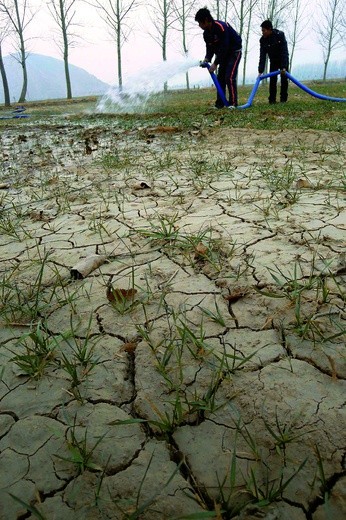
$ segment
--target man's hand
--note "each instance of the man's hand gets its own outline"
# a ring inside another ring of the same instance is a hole
[[[211,64],[209,68],[209,72],[211,73],[215,72],[216,68],[217,70],[217,66],[214,62],[213,64]]]
[[[286,70],[287,69],[283,68],[280,70],[280,75],[283,76],[285,76],[286,72]]]

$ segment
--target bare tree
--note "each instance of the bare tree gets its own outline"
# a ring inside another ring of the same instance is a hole
[[[242,43],[243,47],[242,56],[243,69],[242,80],[243,85],[245,84],[246,72],[247,60],[249,49],[249,42],[250,38],[253,15],[255,7],[259,0],[232,0],[231,3],[233,12],[235,16],[233,17],[237,20],[236,27],[238,31],[242,38]]]
[[[341,29],[341,38],[343,42],[344,46],[346,46],[346,14],[344,11],[343,13],[340,21]]]
[[[341,38],[343,42],[343,45],[346,46],[346,13],[344,8],[340,21],[341,33]]]
[[[28,0],[0,0],[0,12],[4,13],[8,18],[10,23],[17,38],[18,53],[15,57],[21,65],[23,77],[23,81],[21,93],[18,102],[22,103],[25,102],[28,80],[26,62],[28,54],[27,55],[26,46],[25,31],[35,15],[31,10],[28,3]]]
[[[187,27],[189,17],[193,8],[195,3],[194,0],[174,0],[173,6],[176,18],[176,25],[177,29],[181,34],[182,41],[181,39],[182,50],[185,57],[189,56],[188,55]],[[186,75],[186,87],[189,91],[189,74],[187,70]]]
[[[287,38],[290,43],[291,52],[290,53],[290,64],[289,69],[292,73],[293,60],[297,44],[304,38],[305,30],[308,24],[305,12],[307,5],[303,0],[294,0],[291,10],[291,15],[292,25],[288,28],[287,33]]]
[[[273,27],[281,29],[285,24],[285,22],[290,15],[292,5],[295,0],[259,0],[257,5],[258,7],[257,17],[259,17],[261,21],[267,19],[271,21],[273,25]],[[266,62],[265,72],[267,69],[268,62]]]
[[[140,3],[140,0],[90,0],[90,4],[99,10],[101,17],[108,27],[110,33],[115,42],[117,52],[118,84],[121,89],[123,83],[122,78],[122,47],[131,32],[131,27],[127,22],[128,15],[136,9]]]
[[[150,13],[149,15],[155,29],[155,33],[150,33],[150,36],[160,45],[162,56],[163,61],[167,61],[167,54],[168,32],[176,20],[176,15],[174,9],[173,3],[169,0],[152,0],[150,4]]]
[[[227,21],[228,15],[228,11],[229,5],[233,3],[231,0],[217,0],[216,5],[216,19],[220,19],[226,21]]]
[[[217,0],[215,1],[216,7],[216,19],[220,19],[222,15],[221,16],[221,12],[222,6],[221,8],[222,0]]]
[[[152,0],[150,7],[150,13],[149,15],[155,29],[154,33],[150,33],[151,38],[160,45],[162,57],[163,61],[167,61],[167,53],[168,35],[169,29],[171,29],[176,20],[176,15],[173,4],[170,0]],[[164,90],[167,91],[167,81],[164,84]]]
[[[318,17],[319,21],[317,23],[317,30],[319,41],[323,51],[324,68],[323,75],[323,81],[325,81],[327,76],[327,71],[330,58],[332,51],[342,45],[342,17],[346,7],[345,0],[326,0],[322,3],[318,4],[320,9]]]
[[[259,0],[258,5],[258,14],[262,22],[265,18],[271,20],[274,27],[280,27],[284,26],[287,19],[291,13],[291,7],[294,0]]]
[[[48,8],[59,29],[59,37],[57,44],[63,55],[64,66],[66,83],[67,99],[72,99],[72,95],[71,82],[69,68],[69,49],[75,42],[76,35],[71,31],[71,27],[79,25],[75,22],[76,8],[77,0],[49,0],[48,4]]]
[[[4,39],[8,36],[9,30],[9,21],[5,19],[0,21],[0,71],[2,80],[4,95],[4,103],[7,108],[11,105],[10,100],[10,96],[8,82],[2,54],[2,46]]]

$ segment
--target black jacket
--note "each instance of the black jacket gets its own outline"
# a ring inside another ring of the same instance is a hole
[[[241,50],[242,44],[241,36],[226,22],[214,20],[210,31],[206,29],[203,34],[204,40],[206,44],[206,54],[205,59],[210,63],[215,53],[215,63],[218,64],[227,62],[233,52]]]
[[[281,69],[288,69],[289,63],[289,55],[288,50],[287,43],[284,32],[280,31],[276,29],[273,29],[272,33],[269,37],[265,38],[262,36],[260,39],[260,56],[258,70],[260,74],[264,72],[265,66],[266,56],[268,55],[270,62]]]

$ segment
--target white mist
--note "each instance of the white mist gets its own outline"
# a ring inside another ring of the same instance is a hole
[[[163,91],[166,82],[179,74],[186,73],[190,68],[198,66],[199,62],[194,58],[185,58],[178,61],[166,61],[140,70],[135,74],[128,77],[121,89],[118,87],[111,87],[99,101],[96,107],[96,111],[100,113],[128,113],[144,111],[146,104],[150,97]]]

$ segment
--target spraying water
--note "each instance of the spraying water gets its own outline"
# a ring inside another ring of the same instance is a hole
[[[190,68],[198,66],[199,62],[195,59],[189,58],[185,58],[174,62],[163,62],[138,71],[137,73],[129,77],[121,89],[118,87],[112,86],[107,92],[99,101],[96,107],[96,111],[100,113],[129,113],[145,111],[147,103],[152,96],[163,91],[164,85],[170,79],[179,74],[187,72]]]

